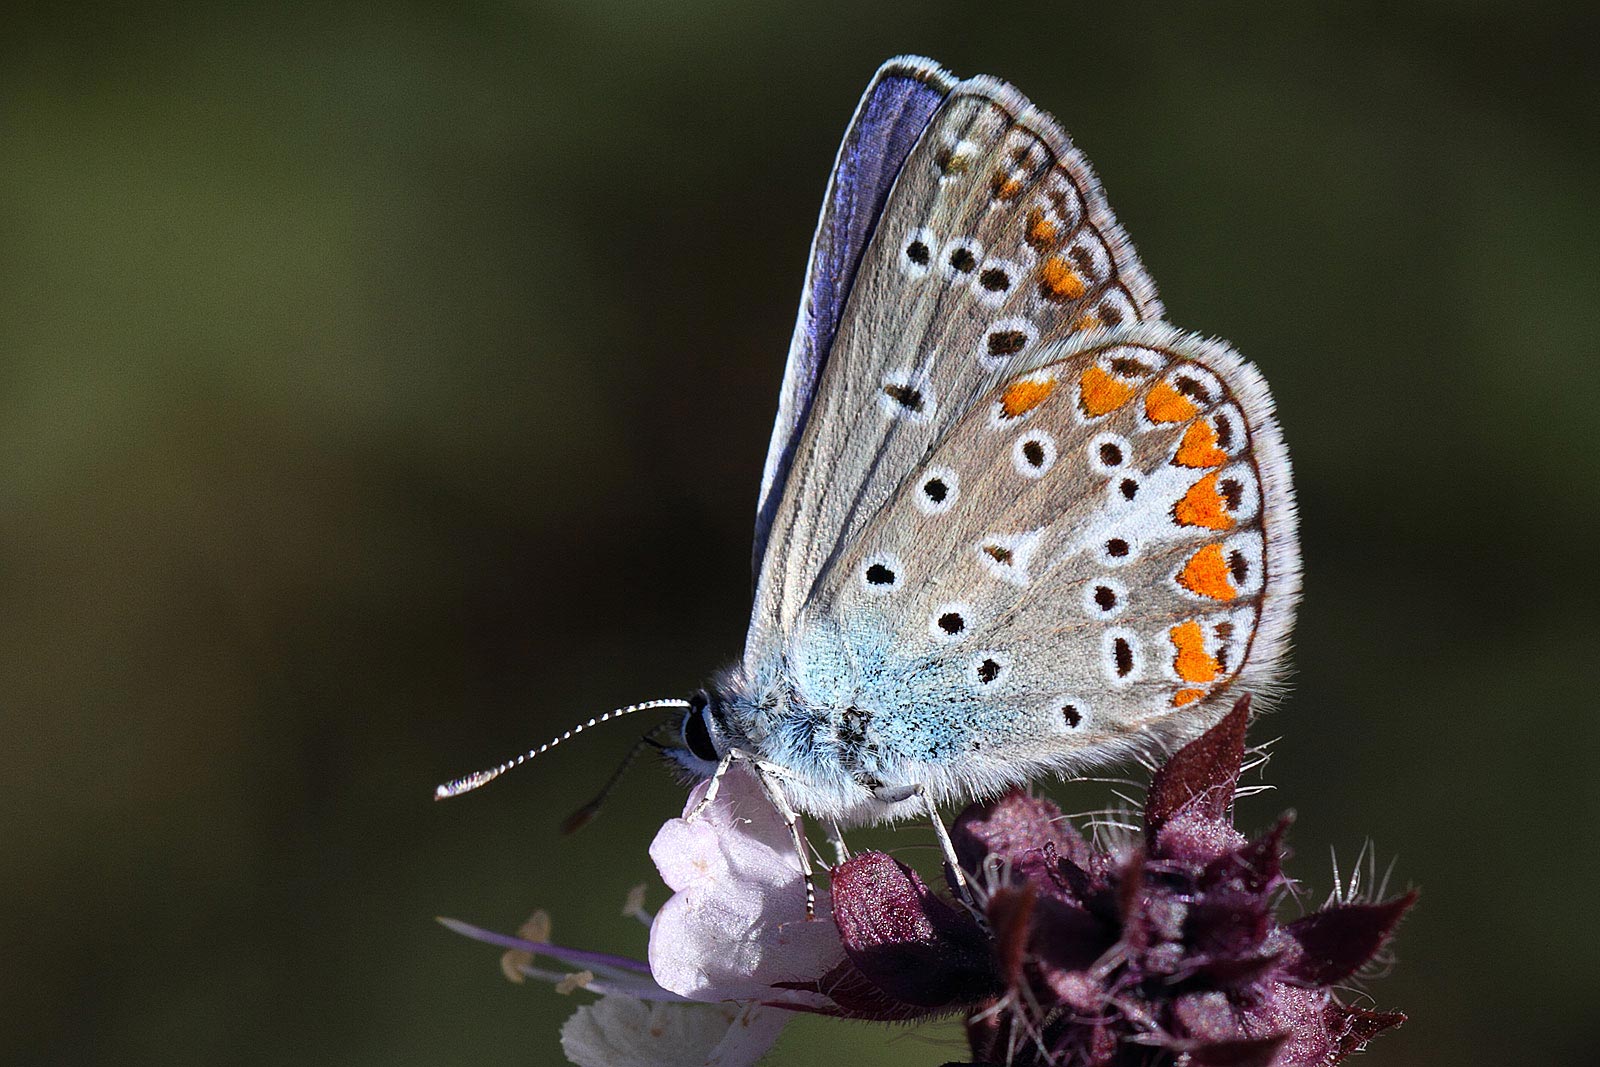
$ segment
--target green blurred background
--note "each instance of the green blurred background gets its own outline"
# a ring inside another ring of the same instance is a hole
[[[1308,566],[1293,699],[1254,736],[1282,735],[1267,776],[1280,791],[1241,804],[1248,827],[1297,807],[1295,872],[1321,897],[1333,847],[1348,862],[1368,837],[1424,895],[1375,1002],[1413,1013],[1373,1064],[1595,1063],[1596,611],[1596,288],[1600,273],[1595,9],[1504,2],[1076,8],[1062,5],[567,3],[87,5],[14,10],[0,45],[0,473],[3,663],[0,1057],[14,1063],[552,1063],[568,998],[500,978],[495,953],[434,926],[439,912],[511,930],[537,905],[552,911],[558,940],[639,954],[643,932],[616,914],[630,884],[655,879],[643,849],[683,795],[664,773],[641,767],[595,827],[564,840],[555,826],[608,773],[635,733],[600,733],[477,796],[435,806],[430,788],[621,702],[685,692],[739,650],[748,606],[748,544],[755,494],[808,242],[829,162],[861,87],[882,58],[906,51],[1010,79],[1066,125],[1094,161],[1178,323],[1232,339],[1271,379],[1296,465]],[[803,1019],[786,1034],[773,1063],[937,1064],[962,1052],[952,1026],[902,1030]],[[925,857],[925,827],[863,839]],[[1095,806],[1104,795],[1081,784],[1053,789],[1069,811]]]

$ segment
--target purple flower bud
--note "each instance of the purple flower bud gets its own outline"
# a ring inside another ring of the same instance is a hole
[[[1375,956],[1403,915],[1415,902],[1417,894],[1413,891],[1382,903],[1357,903],[1329,907],[1291,923],[1286,930],[1299,947],[1299,953],[1285,968],[1286,975],[1311,985],[1327,986],[1346,979]]]
[[[876,986],[875,1017],[900,1017],[940,1006],[968,1008],[971,1052],[979,1063],[1092,1067],[1185,1063],[1221,1067],[1316,1067],[1337,1062],[1404,1017],[1345,1006],[1331,990],[1378,955],[1416,896],[1334,905],[1282,926],[1276,917],[1288,886],[1282,870],[1288,816],[1253,840],[1235,830],[1230,815],[1245,750],[1247,697],[1207,733],[1179,751],[1155,774],[1148,794],[1143,839],[1117,847],[1090,846],[1048,801],[1016,792],[966,811],[951,831],[960,859],[985,892],[986,931],[931,894],[912,872],[887,857],[864,854],[834,873],[833,904],[855,979]],[[987,982],[996,990],[977,1002]]]
[[[915,1007],[934,1008],[969,1004],[1000,991],[989,937],[972,916],[933,894],[913,870],[881,853],[867,852],[834,869],[831,879],[836,920],[847,955],[861,974],[891,998]]]

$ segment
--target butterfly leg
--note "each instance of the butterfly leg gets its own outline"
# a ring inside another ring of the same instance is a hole
[[[808,921],[815,919],[816,894],[813,868],[809,855],[809,843],[806,839],[798,815],[787,801],[780,784],[781,774],[770,764],[738,749],[730,749],[729,756],[737,755],[752,766],[760,783],[770,802],[783,820],[791,835],[799,861],[805,885],[805,913]]]
[[[781,776],[779,769],[741,749],[730,748],[721,758],[709,781],[705,796],[685,817],[685,821],[692,823],[702,816],[717,797],[723,779],[734,761],[743,761],[751,766],[768,799],[785,823],[793,840],[803,876],[806,895],[806,916],[808,920],[815,919],[815,881],[807,845],[797,814],[789,804],[782,792],[778,780]]]
[[[829,819],[827,826],[827,838],[834,851],[836,865],[842,865],[851,858],[851,853],[843,837],[843,833],[836,820]]]
[[[945,861],[950,871],[958,893],[964,903],[978,915],[982,915],[982,909],[956,854],[953,842],[930,794],[925,789],[919,789],[918,794],[922,798],[925,810],[933,825]]]
[[[743,753],[736,749],[730,749],[722,757],[710,778],[705,795],[685,817],[686,822],[693,823],[699,819],[714,801],[720,789],[721,782],[734,760],[742,757]]]

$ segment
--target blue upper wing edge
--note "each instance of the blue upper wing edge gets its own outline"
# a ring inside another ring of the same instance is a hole
[[[861,260],[905,160],[958,80],[931,59],[901,55],[881,65],[863,95],[837,154],[813,240],[797,323],[793,334],[759,498],[753,552],[757,577],[798,444],[806,423]]]

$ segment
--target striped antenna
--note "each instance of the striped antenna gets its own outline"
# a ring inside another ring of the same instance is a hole
[[[479,771],[438,786],[435,791],[435,800],[451,798],[473,790],[555,747],[589,728],[642,711],[663,708],[689,709],[690,702],[679,699],[658,699],[630,705],[600,715],[574,727],[540,746],[490,769]]]

